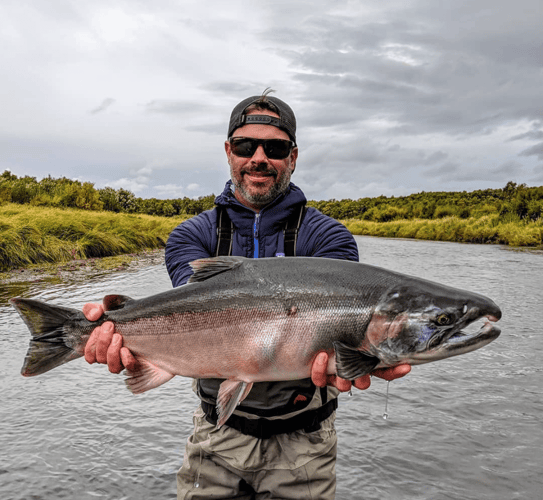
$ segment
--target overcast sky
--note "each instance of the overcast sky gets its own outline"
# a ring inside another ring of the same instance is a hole
[[[543,186],[543,0],[365,0],[361,1],[155,0],[0,0],[0,173],[6,169],[17,175],[68,177],[94,183],[95,187],[127,188],[138,196],[163,198],[192,197],[221,192],[229,173],[223,150],[230,112],[239,101],[270,87],[295,110],[298,122],[299,161],[292,180],[313,200],[405,195],[422,191],[457,191],[504,187],[508,181]]]

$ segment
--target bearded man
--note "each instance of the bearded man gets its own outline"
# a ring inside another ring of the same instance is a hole
[[[333,499],[335,495],[335,471],[337,440],[334,424],[338,393],[351,389],[351,382],[327,374],[328,356],[323,351],[313,362],[311,379],[257,383],[222,427],[217,428],[216,400],[221,379],[198,379],[193,386],[201,402],[194,416],[194,432],[188,439],[183,464],[177,475],[178,499],[236,498]],[[292,109],[282,100],[265,94],[244,99],[235,107],[230,118],[225,148],[231,178],[215,201],[216,207],[184,222],[171,232],[165,251],[167,269],[174,287],[184,285],[192,274],[190,261],[222,255],[240,256],[254,258],[308,256],[358,261],[358,250],[354,239],[344,226],[313,208],[307,208],[304,193],[290,181],[298,158],[296,139],[296,120]],[[114,331],[112,323],[106,322],[94,331],[86,346],[85,356],[88,362],[107,363],[111,372],[118,373],[124,367],[133,368],[137,362],[128,350],[122,346],[122,337]],[[409,373],[409,364],[374,372],[378,376],[391,380]],[[89,320],[96,320],[104,313],[101,305],[87,304],[83,310]],[[358,389],[367,389],[371,380],[368,375],[353,382]]]

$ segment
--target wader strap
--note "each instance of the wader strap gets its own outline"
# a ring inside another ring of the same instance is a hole
[[[216,206],[217,214],[217,244],[215,256],[230,256],[232,252],[232,247],[234,227],[232,222],[229,217],[225,208],[220,206]]]
[[[230,256],[232,252],[232,246],[234,227],[232,222],[229,217],[226,209],[222,206],[217,206],[217,243],[215,256]],[[290,257],[296,256],[296,247],[298,232],[308,207],[303,204],[291,214],[287,220],[283,231],[284,237],[284,252],[285,256]]]
[[[307,209],[305,204],[301,204],[297,212],[296,210],[287,220],[287,222],[283,231],[284,237],[284,252],[286,257],[291,257],[296,256],[296,247],[298,232]]]
[[[327,386],[325,386],[320,388],[321,401],[324,406],[327,402],[328,398],[328,391]]]
[[[244,434],[252,436],[261,439],[268,439],[272,436],[285,433],[289,433],[301,430],[308,432],[315,432],[321,428],[320,424],[330,416],[337,408],[338,402],[336,397],[326,404],[316,409],[306,411],[288,419],[282,419],[270,420],[262,418],[254,419],[248,419],[234,414],[230,416],[225,425],[233,428]],[[201,405],[204,412],[206,420],[215,426],[217,422],[217,415],[215,406],[201,400]]]

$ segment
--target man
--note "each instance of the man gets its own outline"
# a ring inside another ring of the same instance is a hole
[[[326,374],[328,361],[327,353],[320,353],[313,363],[311,380],[257,383],[223,427],[217,430],[215,404],[220,380],[206,379],[197,380],[194,387],[202,403],[194,415],[195,432],[188,439],[183,465],[178,473],[178,499],[211,498],[335,498],[335,465],[337,440],[334,425],[338,392],[351,389],[351,382]],[[290,182],[298,156],[296,141],[296,120],[290,107],[283,101],[265,94],[244,100],[235,107],[231,116],[225,149],[232,176],[224,191],[216,200],[217,208],[185,221],[171,233],[166,248],[166,265],[174,287],[185,284],[192,273],[189,262],[200,258],[227,254],[256,258],[292,255],[358,260],[357,247],[351,234],[341,224],[311,208],[304,210],[306,199],[300,189]],[[128,350],[122,347],[122,337],[114,332],[112,323],[105,323],[94,331],[86,346],[85,357],[90,364],[96,361],[108,364],[110,371],[117,373],[124,367],[132,368],[138,363]],[[409,365],[373,372],[378,376],[391,380],[409,372]],[[87,304],[83,309],[88,319],[96,320],[104,313],[100,305]],[[355,381],[354,385],[361,390],[370,386],[369,375]],[[291,220],[296,220],[294,233],[286,232]],[[295,234],[294,244],[286,235]]]

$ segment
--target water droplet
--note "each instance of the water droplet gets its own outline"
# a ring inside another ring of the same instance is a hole
[[[389,387],[390,381],[387,381],[387,387],[385,403],[385,410],[382,418],[386,420],[388,417],[388,403],[389,391]]]

